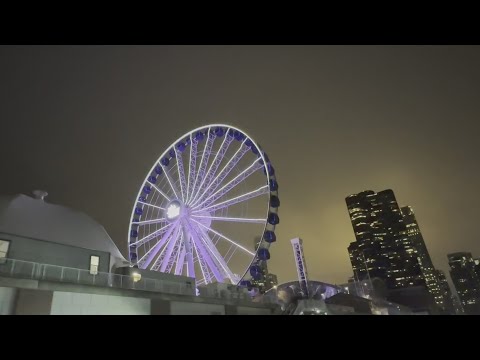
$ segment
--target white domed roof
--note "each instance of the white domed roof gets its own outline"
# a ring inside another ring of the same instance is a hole
[[[22,194],[11,196],[0,196],[0,233],[4,233],[83,248],[102,251],[110,253],[113,257],[123,260],[125,259],[104,228],[89,216],[81,212],[62,206],[48,203],[41,199],[36,199]]]

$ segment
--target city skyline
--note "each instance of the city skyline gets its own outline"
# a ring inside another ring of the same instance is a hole
[[[366,190],[393,189],[400,203],[412,206],[435,267],[449,273],[447,253],[463,252],[480,253],[474,220],[475,206],[480,199],[476,185],[480,179],[476,164],[476,136],[478,129],[480,80],[479,47],[374,47],[318,47],[314,46],[228,47],[107,47],[41,47],[1,46],[0,50],[1,98],[0,114],[5,135],[0,145],[2,169],[8,169],[0,181],[2,194],[29,193],[37,188],[49,191],[46,201],[70,206],[87,213],[102,223],[126,257],[128,219],[138,187],[150,165],[175,138],[200,125],[219,121],[241,127],[263,145],[275,165],[281,200],[280,221],[269,267],[282,283],[297,278],[289,239],[302,237],[311,280],[343,284],[352,274],[347,248],[354,238],[344,200],[346,196]]]

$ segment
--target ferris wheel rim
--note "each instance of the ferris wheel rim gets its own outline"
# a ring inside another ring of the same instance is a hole
[[[236,285],[241,284],[254,264],[260,262],[259,255],[260,248],[270,248],[271,242],[266,241],[265,237],[264,237],[267,231],[274,232],[275,230],[276,224],[269,223],[269,218],[270,214],[278,214],[278,207],[271,207],[270,199],[274,196],[278,197],[278,188],[272,191],[272,181],[276,181],[275,173],[270,174],[270,169],[271,163],[261,146],[246,132],[244,130],[240,129],[235,126],[227,124],[216,123],[201,126],[189,131],[185,133],[165,148],[165,151],[154,161],[153,165],[147,173],[142,182],[133,204],[128,230],[128,241],[127,239],[129,258],[127,259],[131,262],[130,256],[131,252],[130,246],[131,242],[132,225],[135,224],[134,220],[136,215],[135,210],[144,189],[145,184],[149,184],[149,177],[164,158],[168,158],[172,149],[174,149],[176,155],[176,145],[188,138],[192,139],[192,136],[203,130],[207,130],[208,137],[211,129],[218,128],[226,129],[225,138],[227,137],[227,133],[230,129],[245,135],[245,139],[242,143],[243,146],[247,139],[250,140],[253,146],[258,149],[257,160],[261,159],[263,168],[266,176],[266,186],[269,192],[267,192],[269,200],[266,209],[266,216],[262,220],[264,224],[262,232],[260,236],[260,241],[253,254],[243,274],[239,274],[238,281],[236,281]],[[182,187],[182,201],[188,201],[188,192],[185,199]],[[175,194],[178,201],[179,197],[175,192],[174,186],[170,183],[171,187]],[[199,189],[202,187],[203,183],[199,187]],[[190,142],[189,146],[193,146]],[[170,160],[174,157],[170,156]],[[166,164],[164,168],[168,168]],[[171,226],[173,231],[174,226]],[[138,258],[136,263],[138,265]]]

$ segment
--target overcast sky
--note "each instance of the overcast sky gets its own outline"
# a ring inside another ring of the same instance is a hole
[[[0,48],[1,193],[12,194],[40,188],[49,191],[48,201],[69,206],[84,211],[102,223],[125,255],[129,217],[134,199],[147,171],[160,154],[177,138],[195,127],[210,123],[227,123],[243,129],[265,148],[274,165],[280,188],[280,224],[277,229],[278,240],[272,249],[271,271],[278,274],[280,282],[295,279],[296,273],[290,239],[298,236],[303,238],[310,278],[327,282],[345,282],[352,272],[346,247],[354,238],[344,199],[347,195],[369,189],[376,191],[393,188],[400,206],[412,205],[434,263],[440,269],[447,270],[446,253],[467,250],[480,257],[477,213],[480,196],[479,192],[480,48],[476,46],[96,46],[13,47],[4,46]]]

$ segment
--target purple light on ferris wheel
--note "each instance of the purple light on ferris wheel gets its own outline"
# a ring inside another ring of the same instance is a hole
[[[151,168],[141,185],[132,212],[129,229],[129,257],[132,265],[143,269],[195,277],[197,284],[207,284],[215,281],[232,283],[251,288],[251,278],[257,279],[262,276],[258,270],[258,261],[269,261],[271,254],[268,248],[275,240],[275,225],[279,222],[278,213],[279,201],[275,174],[270,161],[255,141],[243,131],[229,125],[216,124],[201,127],[185,134],[168,146]],[[243,237],[245,233],[257,233],[261,242],[257,248],[252,239]]]

